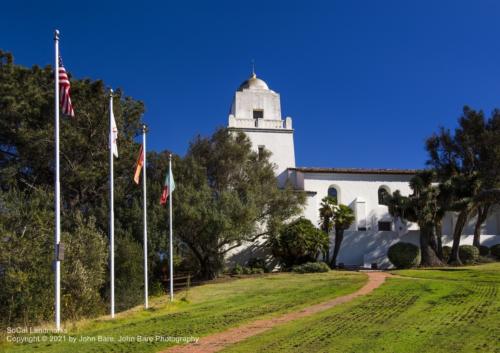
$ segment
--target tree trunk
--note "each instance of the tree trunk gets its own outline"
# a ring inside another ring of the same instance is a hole
[[[209,255],[205,255],[201,252],[191,243],[186,243],[192,251],[199,263],[200,267],[200,271],[198,274],[201,280],[211,280],[216,278],[219,272],[222,267],[218,266],[218,262],[213,260],[212,258],[219,258],[215,255],[211,256]]]
[[[200,262],[200,278],[204,280],[210,280],[214,279],[218,276],[222,269],[222,262],[220,256],[215,254],[211,255],[206,255]]]
[[[478,208],[478,211],[477,218],[474,230],[473,246],[479,248],[480,246],[481,227],[484,222],[485,222],[489,212],[490,205],[488,204]]]
[[[454,265],[461,265],[462,263],[459,257],[459,249],[462,232],[468,218],[468,214],[467,210],[464,210],[459,213],[455,226],[453,234],[453,244],[450,256],[448,263]]]
[[[334,250],[331,262],[331,266],[332,268],[336,268],[337,264],[336,265],[337,258],[344,235],[344,229],[339,228],[335,228],[335,235]]]
[[[429,235],[429,244],[436,254],[437,256],[438,250],[438,242],[435,230],[435,226],[430,226]]]
[[[437,255],[436,252],[432,246],[432,243],[434,235],[434,225],[420,225],[420,240],[421,258],[421,262],[420,266],[425,267],[432,267],[443,266],[442,262]]]
[[[442,240],[442,220],[438,220],[435,226],[435,233],[437,241],[437,255],[441,261],[443,261],[443,257]]]
[[[325,263],[329,263],[329,249],[324,251],[323,252],[323,260]]]
[[[209,262],[203,262],[205,263],[200,263],[201,267],[200,272],[200,279],[205,280],[211,280],[216,278],[217,276],[217,272],[211,267]]]

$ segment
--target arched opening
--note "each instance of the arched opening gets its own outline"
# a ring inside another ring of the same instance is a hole
[[[378,204],[381,205],[386,205],[387,203],[387,198],[390,194],[390,191],[388,187],[386,186],[380,186],[378,190]]]
[[[328,189],[328,196],[333,198],[335,199],[335,203],[338,203],[340,195],[338,187],[331,185]]]

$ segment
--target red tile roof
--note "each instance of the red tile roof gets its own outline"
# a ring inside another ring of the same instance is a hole
[[[420,170],[412,169],[378,169],[356,168],[326,168],[304,167],[298,167],[294,168],[288,168],[288,170],[297,171],[307,173],[332,173],[355,174],[380,174],[403,175],[414,175]]]

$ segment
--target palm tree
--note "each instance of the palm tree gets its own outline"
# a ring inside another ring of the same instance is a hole
[[[322,202],[319,210],[320,218],[319,226],[322,231],[327,234],[328,237],[334,226],[333,215],[333,207],[337,205],[337,200],[335,197],[327,196],[322,199]],[[329,263],[329,248],[326,248],[323,254],[323,258],[325,262]]]
[[[331,267],[334,268],[336,267],[336,262],[337,258],[343,239],[345,230],[348,229],[355,219],[354,213],[352,209],[345,205],[342,204],[338,205],[333,205],[333,213],[335,232],[334,250],[331,262]]]

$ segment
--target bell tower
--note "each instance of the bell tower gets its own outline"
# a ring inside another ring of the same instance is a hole
[[[253,72],[249,79],[243,82],[236,91],[231,107],[228,122],[228,129],[235,131],[241,131],[245,132],[251,141],[253,149],[258,152],[265,148],[272,153],[270,158],[271,162],[275,164],[275,172],[281,187],[286,182],[287,174],[287,168],[295,167],[295,160],[292,121],[291,117],[286,117],[283,121],[281,113],[280,95],[269,88],[267,84],[262,80]]]

